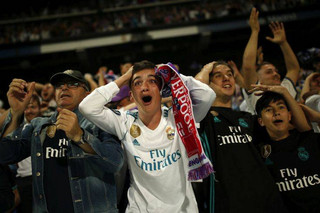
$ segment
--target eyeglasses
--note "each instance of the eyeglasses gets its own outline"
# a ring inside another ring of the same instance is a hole
[[[56,89],[63,89],[61,88],[65,85],[67,85],[67,88],[71,89],[75,89],[79,87],[83,87],[85,90],[89,91],[89,89],[84,85],[78,82],[71,82],[67,83],[62,82],[58,83],[55,86]]]

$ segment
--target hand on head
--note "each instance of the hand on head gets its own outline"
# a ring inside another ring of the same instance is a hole
[[[269,91],[278,93],[283,95],[285,93],[289,91],[284,87],[280,85],[268,85],[256,84],[252,84],[253,89],[249,90],[250,94],[251,93],[256,92],[255,94],[256,95],[258,96],[263,95],[264,92]],[[255,91],[259,91],[261,92],[257,92]]]

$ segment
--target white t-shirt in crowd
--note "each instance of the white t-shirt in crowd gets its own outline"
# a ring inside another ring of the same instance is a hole
[[[17,163],[18,168],[17,169],[17,175],[15,176],[20,177],[25,177],[32,176],[32,170],[31,157],[32,156],[28,157],[21,161]],[[26,125],[24,124],[28,123],[25,117],[24,120],[24,121],[22,125]]]
[[[315,111],[320,112],[320,95],[316,94],[314,95],[313,95],[307,98],[305,102],[305,105],[308,106],[314,110],[317,110]],[[319,133],[320,133],[320,129],[318,123],[314,122],[311,123],[313,128],[314,132]]]
[[[117,136],[121,140],[124,145],[127,156],[130,173],[131,181],[130,187],[128,191],[128,198],[129,202],[126,212],[146,212],[169,213],[188,212],[193,213],[198,212],[197,204],[190,181],[187,180],[188,168],[187,154],[184,146],[176,130],[172,109],[166,107],[162,107],[162,117],[156,129],[152,130],[145,126],[139,118],[137,110],[122,112],[124,111],[111,110],[103,106],[111,100],[111,99],[119,90],[118,86],[112,82],[95,90],[83,100],[79,107],[84,116],[102,129]],[[206,85],[192,78],[183,76],[183,78],[193,100],[193,111],[197,122],[203,119],[210,107],[216,94]]]
[[[32,174],[31,157],[27,157],[27,158],[19,162],[18,163],[17,173],[17,177],[24,177],[31,176]]]

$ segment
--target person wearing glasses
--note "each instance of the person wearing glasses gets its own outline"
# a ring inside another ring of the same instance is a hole
[[[79,104],[89,93],[88,85],[80,71],[72,70],[67,70],[54,74],[49,81],[55,88],[55,96],[57,103],[57,109],[51,117],[39,117],[32,120],[30,124],[24,126],[19,130],[20,121],[34,91],[35,83],[28,83],[21,79],[14,79],[11,83],[7,94],[10,107],[10,112],[7,117],[2,132],[2,140],[0,144],[0,163],[7,164],[17,162],[31,155],[32,161],[33,185],[33,212],[117,212],[116,188],[113,174],[120,169],[123,162],[123,152],[119,142],[110,135],[100,129],[82,116],[78,109]]]

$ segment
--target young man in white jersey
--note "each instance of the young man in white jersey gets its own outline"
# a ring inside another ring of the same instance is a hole
[[[146,61],[142,61],[137,63],[127,72],[118,79],[113,82],[98,88],[94,91],[80,104],[79,108],[83,115],[106,131],[117,136],[123,143],[126,151],[131,178],[131,183],[128,192],[128,197],[129,203],[125,212],[168,212],[172,213],[179,212],[188,212],[193,213],[198,212],[198,208],[192,188],[191,182],[187,180],[187,171],[188,167],[186,150],[182,143],[177,131],[173,112],[171,108],[161,107],[161,99],[160,92],[161,84],[159,79],[155,73],[155,66],[152,62]],[[190,92],[196,122],[200,121],[209,109],[214,99],[215,95],[213,91],[206,85],[198,81],[191,77],[180,75]],[[127,83],[131,88],[130,95],[131,99],[136,103],[138,110],[123,112],[109,109],[104,107],[117,93],[121,87]]]

